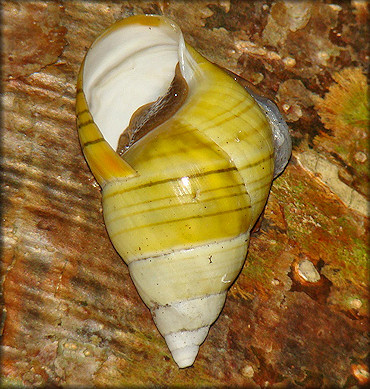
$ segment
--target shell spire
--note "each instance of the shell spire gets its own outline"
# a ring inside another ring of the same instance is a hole
[[[128,266],[131,277],[143,301],[147,305],[177,364],[182,368],[192,365],[212,323],[217,319],[223,307],[227,292],[241,270],[246,256],[250,232],[266,203],[275,169],[274,130],[269,115],[243,87],[225,72],[207,60],[186,43],[178,26],[167,18],[153,15],[131,17],[115,23],[96,40],[89,50],[81,67],[78,87],[77,108],[80,139],[87,160],[93,173],[102,187],[104,219],[111,241]]]

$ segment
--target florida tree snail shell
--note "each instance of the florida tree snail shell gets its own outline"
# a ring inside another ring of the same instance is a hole
[[[111,241],[128,266],[133,281],[141,297],[150,310],[158,329],[165,339],[175,361],[182,368],[192,365],[211,325],[221,312],[229,288],[242,268],[246,256],[250,231],[265,206],[273,177],[281,172],[289,159],[291,146],[288,130],[275,105],[269,101],[252,95],[232,77],[202,56],[186,43],[178,26],[165,17],[140,15],[119,21],[109,28],[92,44],[81,66],[77,88],[77,119],[80,140],[85,157],[102,190],[104,219]]]

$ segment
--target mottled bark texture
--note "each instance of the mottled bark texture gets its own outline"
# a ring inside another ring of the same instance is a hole
[[[2,176],[3,181],[2,322],[2,385],[93,386],[169,385],[255,387],[354,387],[366,384],[370,377],[365,363],[368,351],[368,314],[366,216],[368,201],[368,146],[366,130],[369,124],[366,71],[368,60],[368,9],[365,1],[338,2],[316,1],[203,1],[90,2],[84,1],[3,1],[3,69]],[[246,263],[237,281],[232,287],[222,314],[211,330],[192,368],[179,371],[133,285],[126,266],[111,246],[102,220],[100,191],[82,155],[77,135],[74,112],[76,75],[86,50],[101,31],[119,18],[142,13],[164,14],[177,22],[183,30],[187,41],[212,61],[239,74],[276,100],[290,127],[294,143],[293,157],[286,171],[275,181],[260,229],[253,235]]]

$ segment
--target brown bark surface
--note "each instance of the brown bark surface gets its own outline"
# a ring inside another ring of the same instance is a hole
[[[3,53],[2,57],[3,107],[2,150],[3,208],[2,287],[3,291],[2,340],[2,386],[131,386],[168,385],[248,387],[357,387],[368,383],[368,279],[366,234],[368,201],[368,125],[366,66],[368,62],[368,9],[365,1],[339,2],[305,1],[130,1],[124,2],[62,1],[3,1]],[[294,145],[293,156],[287,169],[274,183],[261,226],[252,238],[245,266],[229,293],[225,307],[201,348],[193,367],[181,370],[177,368],[147,309],[136,292],[125,265],[111,245],[102,218],[100,189],[89,170],[81,152],[75,122],[75,85],[79,66],[88,47],[105,28],[120,18],[141,13],[164,14],[177,22],[183,30],[186,40],[210,60],[242,76],[276,100],[290,127]]]

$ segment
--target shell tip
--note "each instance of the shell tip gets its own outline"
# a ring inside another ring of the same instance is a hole
[[[165,335],[165,339],[174,360],[179,367],[180,368],[184,368],[192,366],[198,353],[201,342],[202,344],[208,333],[209,325],[195,330],[189,331],[185,330]]]
[[[199,346],[187,346],[180,349],[174,350],[172,353],[173,358],[179,368],[184,368],[192,366],[195,360],[199,350]]]

